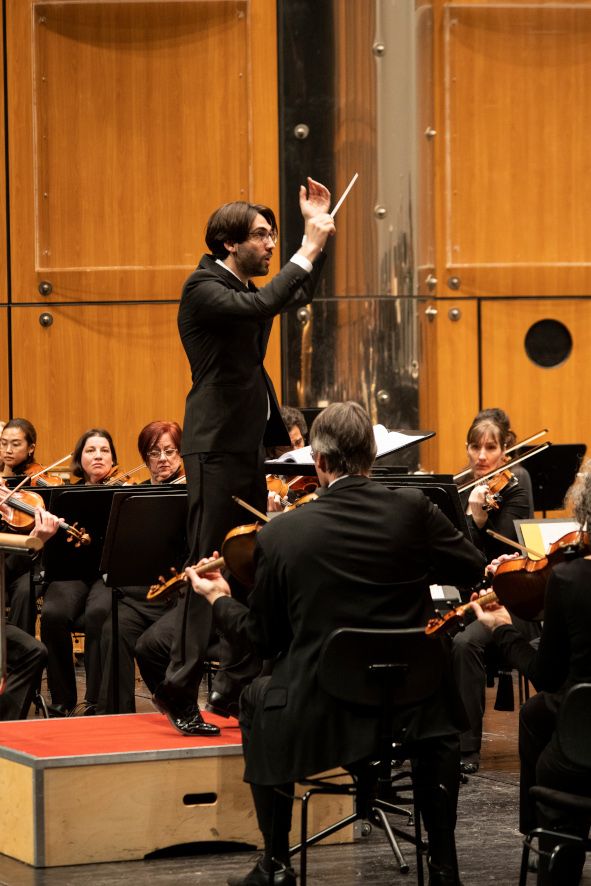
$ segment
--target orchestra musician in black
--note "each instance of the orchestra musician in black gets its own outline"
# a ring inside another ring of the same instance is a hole
[[[255,584],[246,607],[230,595],[230,587],[218,570],[199,577],[193,568],[186,569],[194,589],[211,604],[215,623],[232,637],[246,637],[261,657],[274,660],[271,677],[259,677],[241,692],[240,717],[245,757],[245,778],[251,785],[258,821],[264,840],[265,854],[247,876],[229,879],[230,886],[262,886],[272,881],[283,886],[295,884],[288,846],[294,780],[369,757],[377,744],[378,716],[340,702],[323,690],[316,675],[322,642],[339,626],[376,628],[424,626],[433,610],[429,587],[432,580],[473,584],[484,569],[484,557],[419,490],[407,487],[389,491],[368,478],[377,451],[371,422],[364,408],[353,402],[331,404],[314,421],[309,437],[322,492],[315,501],[272,519],[257,535]],[[448,648],[442,686],[419,706],[407,712],[407,738],[416,742],[417,795],[429,836],[431,886],[459,886],[455,866],[454,828],[459,781],[459,732],[465,720],[453,678]],[[413,581],[423,585],[411,594],[401,592],[399,583]],[[437,786],[446,787],[446,802]]]

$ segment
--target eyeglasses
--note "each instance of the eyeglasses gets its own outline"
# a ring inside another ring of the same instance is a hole
[[[278,243],[278,236],[277,232],[273,233],[273,232],[265,229],[259,228],[249,233],[248,239],[258,240],[262,243],[269,242],[274,246]]]
[[[163,457],[167,459],[171,459],[179,451],[175,448],[161,449],[154,448],[154,449],[149,450],[147,454],[150,460],[159,460]]]

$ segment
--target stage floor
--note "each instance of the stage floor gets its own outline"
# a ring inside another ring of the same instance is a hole
[[[521,847],[520,837],[517,831],[518,782],[517,731],[517,712],[503,713],[493,711],[494,693],[487,689],[487,710],[481,770],[461,788],[458,823],[456,834],[461,875],[464,886],[479,886],[483,884],[517,884]],[[218,852],[195,856],[45,869],[35,869],[0,855],[0,886],[144,886],[224,886],[228,876],[248,871],[256,858],[256,853],[232,852]],[[374,829],[370,836],[351,845],[315,847],[310,850],[310,881],[316,886],[390,886],[414,883],[414,861],[412,852],[406,852],[411,868],[408,878],[400,875],[382,835]],[[138,710],[149,710],[151,705],[145,695],[138,698]],[[585,886],[591,885],[591,872],[587,864],[581,883]]]

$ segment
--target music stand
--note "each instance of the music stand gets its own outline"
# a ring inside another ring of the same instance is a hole
[[[575,478],[586,451],[586,444],[553,444],[548,448],[533,456],[524,465],[531,478],[535,511],[542,511],[545,518],[547,510],[559,510],[563,508],[565,495]]]
[[[186,537],[187,499],[171,490],[168,494],[160,492],[151,495],[140,494],[130,489],[114,494],[107,528],[100,568],[106,584],[112,589],[112,684],[114,713],[119,713],[119,689],[118,600],[122,595],[120,588],[131,585],[150,585],[173,566],[179,569],[185,558],[187,546]]]

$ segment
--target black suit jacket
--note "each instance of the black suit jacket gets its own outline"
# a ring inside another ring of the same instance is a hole
[[[314,502],[276,518],[263,528],[257,538],[256,584],[250,598],[250,611],[227,596],[215,601],[214,620],[228,634],[239,637],[244,630],[263,659],[278,656],[263,705],[254,716],[246,761],[246,780],[261,784],[281,784],[334,766],[348,764],[367,756],[375,747],[378,723],[366,710],[348,708],[332,699],[319,687],[315,670],[324,639],[338,626],[407,627],[424,625],[433,612],[429,582],[473,584],[481,577],[485,562],[479,552],[418,489],[388,490],[366,478],[355,476],[339,480]],[[462,708],[449,670],[442,691],[408,716],[409,738],[448,734],[464,728]],[[412,597],[396,588],[397,583],[417,580],[424,576],[421,591]]]
[[[232,452],[256,450],[262,442],[266,445],[289,445],[289,437],[281,418],[273,385],[264,368],[263,363],[274,316],[292,307],[307,303],[311,300],[325,257],[324,253],[315,263],[311,275],[290,260],[269,283],[259,290],[251,282],[247,288],[234,274],[217,264],[213,256],[204,254],[197,269],[185,283],[179,308],[178,321],[179,332],[191,367],[193,385],[187,397],[182,443],[182,454],[218,451]],[[268,403],[272,413],[267,421]]]

